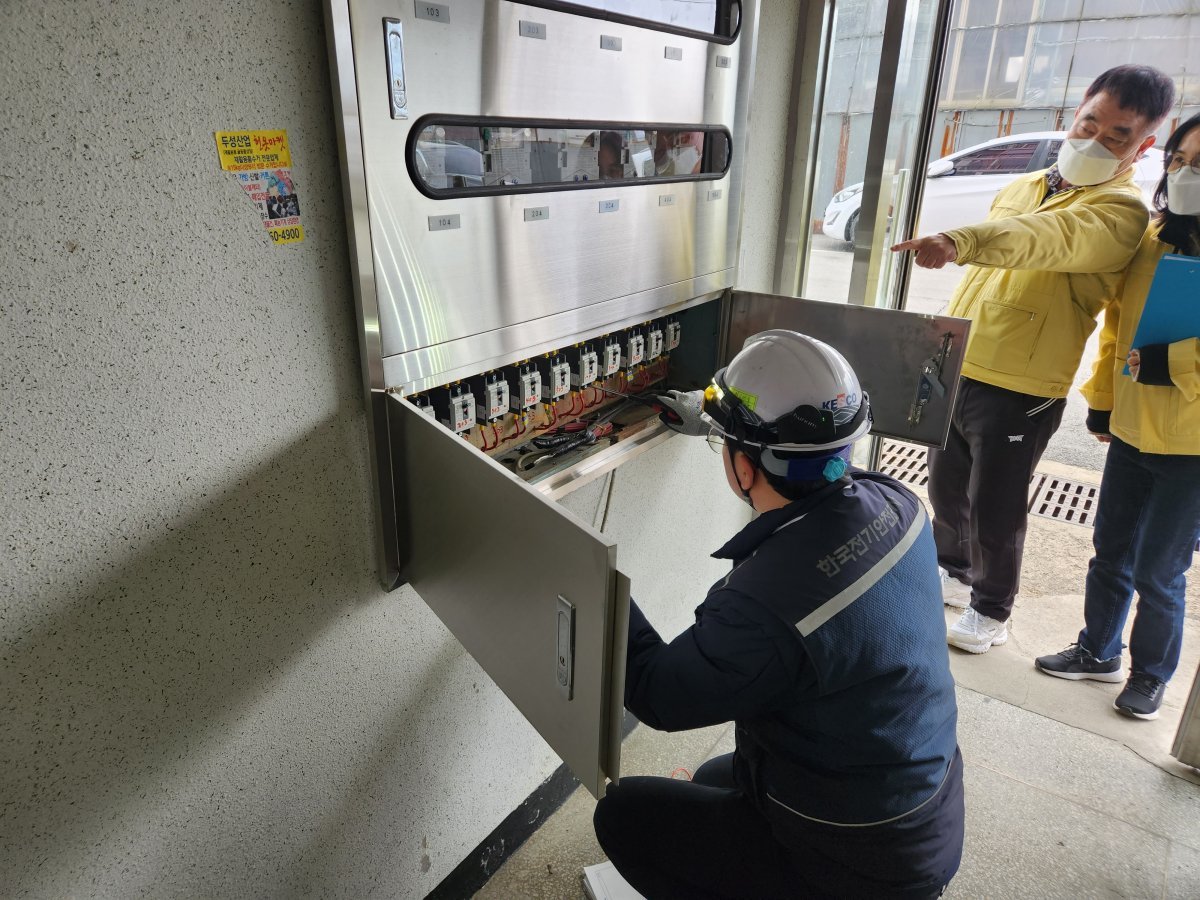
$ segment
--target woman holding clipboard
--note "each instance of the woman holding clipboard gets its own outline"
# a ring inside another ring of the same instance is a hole
[[[1106,309],[1099,356],[1091,378],[1082,389],[1089,404],[1087,428],[1109,447],[1099,498],[1093,541],[1095,552],[1086,578],[1084,624],[1077,643],[1056,654],[1040,657],[1034,663],[1043,673],[1071,680],[1122,681],[1122,633],[1135,589],[1139,597],[1130,642],[1130,674],[1114,705],[1123,714],[1142,719],[1156,719],[1166,686],[1178,664],[1184,620],[1186,576],[1200,531],[1200,264],[1180,257],[1200,257],[1200,118],[1197,114],[1178,127],[1165,145],[1166,170],[1156,192],[1154,217],[1128,269],[1118,298]],[[1144,309],[1160,322],[1166,320],[1174,336],[1165,342],[1145,343],[1137,331]]]

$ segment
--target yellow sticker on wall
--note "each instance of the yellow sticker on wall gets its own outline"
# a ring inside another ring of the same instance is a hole
[[[231,172],[255,207],[273,244],[278,245],[302,242],[305,235],[300,220],[300,207],[290,168],[291,159],[285,130],[269,131],[215,132],[222,169]]]
[[[214,132],[222,169],[233,172],[286,168],[290,168],[292,164],[285,130],[260,130],[256,131],[240,131]]]

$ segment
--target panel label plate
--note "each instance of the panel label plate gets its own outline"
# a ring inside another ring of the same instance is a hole
[[[612,200],[604,200],[599,202],[598,207],[600,213],[608,213],[618,211],[620,200],[614,199]]]
[[[458,229],[461,227],[461,219],[460,214],[454,214],[450,215],[441,215],[428,217],[428,231],[436,231]]]
[[[605,35],[601,35],[600,40],[600,47],[605,50],[618,51],[622,51],[622,38],[617,36]]]
[[[524,222],[548,220],[550,216],[549,206],[542,206],[540,207],[525,208],[523,212]]]
[[[422,19],[442,23],[449,23],[450,19],[450,15],[449,6],[445,4],[429,3],[422,0],[415,0],[415,18]]]
[[[664,49],[664,58],[668,60],[677,61],[681,61],[683,57],[683,51],[682,47],[678,47],[666,46]]]
[[[533,38],[543,40],[547,39],[547,28],[545,24],[526,20],[519,20],[519,33],[521,37]]]

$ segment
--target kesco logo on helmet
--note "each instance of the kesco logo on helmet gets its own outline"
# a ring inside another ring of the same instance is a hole
[[[821,408],[832,412],[835,425],[840,425],[852,420],[857,412],[861,402],[861,396],[856,392],[844,393],[837,394],[834,398],[822,402]]]

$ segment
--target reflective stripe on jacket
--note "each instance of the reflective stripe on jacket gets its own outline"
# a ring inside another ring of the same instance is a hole
[[[973,320],[962,374],[972,379],[1022,393],[1048,397],[1065,397],[1071,386],[1087,340],[1096,325],[1096,317],[1115,296],[1125,269],[1148,222],[1148,213],[1131,171],[1098,186],[1071,188],[1043,201],[1047,188],[1045,170],[1020,177],[997,194],[986,222],[945,232],[957,248],[957,263],[968,268],[949,306],[948,314]]]
[[[1137,249],[1117,298],[1106,310],[1100,341],[1100,351],[1091,377],[1081,390],[1092,409],[1111,410],[1110,432],[1145,453],[1190,455],[1200,455],[1200,340],[1194,337],[1169,344],[1168,362],[1172,386],[1140,385],[1123,371],[1158,263],[1172,248],[1158,240],[1161,224],[1151,223]],[[1191,298],[1200,305],[1199,296]]]

